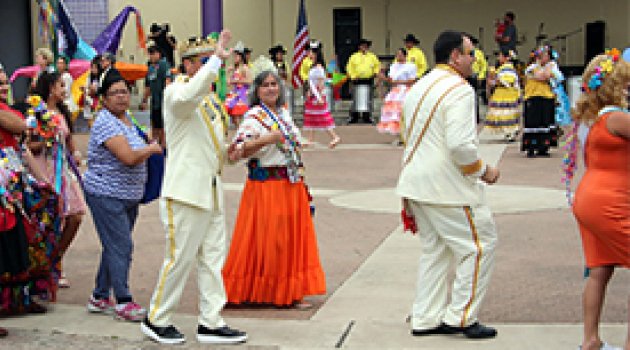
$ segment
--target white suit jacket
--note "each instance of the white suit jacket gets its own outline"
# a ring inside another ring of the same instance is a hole
[[[399,196],[420,202],[439,205],[468,205],[473,206],[483,202],[484,187],[479,178],[486,169],[478,155],[478,140],[476,130],[474,95],[473,89],[457,72],[444,65],[439,65],[418,81],[409,91],[403,105],[404,128],[403,135],[409,135],[403,157],[403,164],[410,155],[423,128],[435,106],[434,116],[410,162],[402,169],[396,190]],[[412,126],[413,114],[422,99],[416,119]]]
[[[165,135],[167,148],[167,157],[161,195],[166,198],[175,200],[207,210],[222,208],[222,189],[220,175],[220,159],[227,159],[225,140],[221,118],[210,108],[204,108],[201,103],[210,96],[211,84],[215,79],[222,62],[218,57],[212,56],[191,79],[180,77],[165,88],[163,106]],[[217,150],[212,139],[208,125],[204,119],[203,109],[207,112],[220,146]]]

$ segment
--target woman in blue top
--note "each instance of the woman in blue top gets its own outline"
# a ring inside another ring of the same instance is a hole
[[[84,191],[102,246],[102,252],[100,264],[96,279],[96,286],[87,304],[88,312],[112,314],[117,318],[130,321],[141,321],[146,315],[146,310],[133,301],[128,285],[128,281],[133,245],[131,234],[138,212],[139,203],[142,198],[147,177],[146,168],[146,160],[153,154],[163,152],[158,143],[146,144],[127,117],[126,112],[130,105],[130,91],[125,81],[116,70],[109,70],[98,92],[103,98],[103,107],[92,127],[88,147],[88,169],[84,176]],[[116,306],[110,299],[111,288],[116,299]]]

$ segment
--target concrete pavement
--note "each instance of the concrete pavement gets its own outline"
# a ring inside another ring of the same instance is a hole
[[[422,338],[409,336],[409,324],[405,322],[413,296],[420,241],[412,235],[402,233],[398,224],[398,200],[393,194],[400,158],[400,148],[391,146],[391,138],[373,133],[373,127],[341,127],[340,133],[347,143],[334,152],[317,147],[306,152],[307,175],[318,205],[318,213],[315,220],[330,291],[326,296],[313,298],[317,307],[309,312],[294,310],[228,309],[225,313],[230,324],[248,331],[251,339],[244,348],[310,348],[391,349],[412,348],[437,349],[575,349],[581,338],[579,295],[581,291],[579,239],[567,208],[556,167],[561,158],[528,160],[519,155],[515,145],[502,145],[483,135],[482,154],[487,161],[500,164],[503,173],[500,185],[488,188],[488,199],[495,213],[500,239],[496,270],[480,317],[482,321],[498,327],[499,335],[495,340],[471,341],[456,337],[437,336]],[[114,321],[110,317],[87,314],[83,305],[91,287],[98,245],[89,216],[83,224],[81,234],[69,253],[65,266],[73,284],[71,289],[60,291],[60,302],[45,315],[2,319],[0,325],[8,328],[13,334],[0,341],[0,348],[52,348],[65,341],[69,349],[136,348],[157,348],[141,336],[138,325]],[[136,250],[132,278],[135,296],[145,305],[156,275],[155,262],[161,260],[163,236],[153,207],[143,208],[135,234]],[[603,337],[609,343],[619,346],[625,342],[629,277],[627,271],[620,271],[612,280],[604,316]],[[194,339],[196,304],[193,286],[185,295],[175,322],[190,340],[184,348],[201,348]],[[228,233],[233,221],[243,177],[242,169],[232,168],[226,172],[228,207]],[[319,135],[319,141],[325,145],[325,139]]]

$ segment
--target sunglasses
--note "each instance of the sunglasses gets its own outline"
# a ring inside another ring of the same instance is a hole
[[[193,56],[195,57],[191,57],[190,60],[192,63],[201,62],[203,64],[204,64],[209,61],[209,57],[205,56],[206,57]]]

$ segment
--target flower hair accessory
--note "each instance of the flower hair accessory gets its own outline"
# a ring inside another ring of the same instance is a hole
[[[538,57],[544,52],[549,52],[551,55],[551,49],[548,45],[544,45],[539,47],[533,51],[533,55],[534,57]]]
[[[602,60],[599,64],[595,69],[588,82],[583,82],[582,91],[589,92],[597,90],[603,83],[603,81],[607,75],[613,71],[614,66],[619,60],[621,54],[619,50],[615,48],[605,51],[606,59]]]
[[[507,54],[508,59],[511,60],[516,60],[518,58],[516,52],[513,50],[509,50]]]

